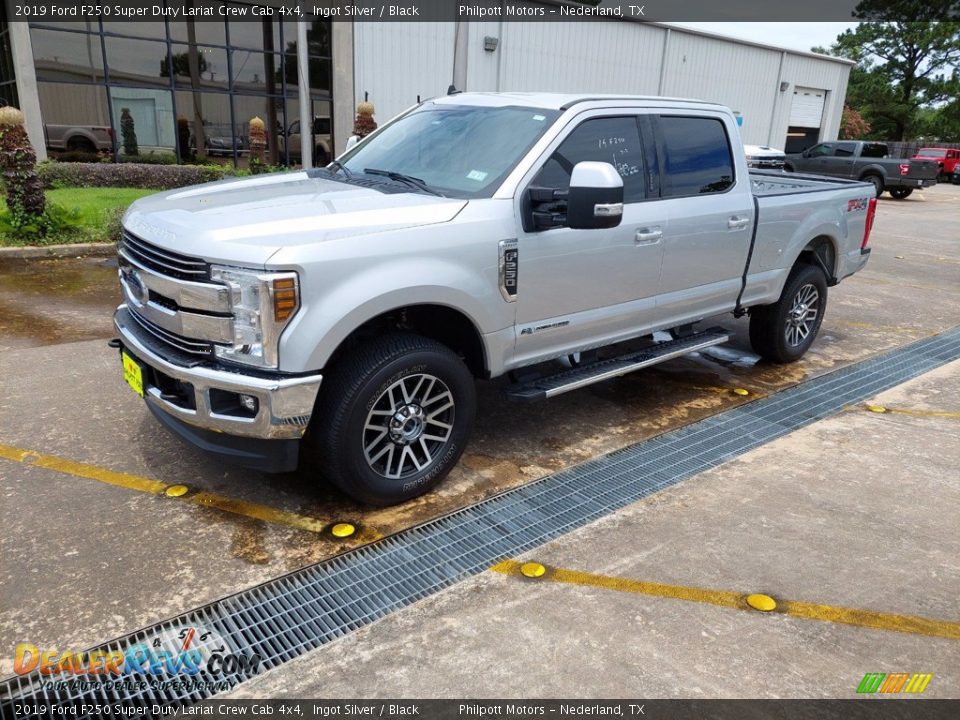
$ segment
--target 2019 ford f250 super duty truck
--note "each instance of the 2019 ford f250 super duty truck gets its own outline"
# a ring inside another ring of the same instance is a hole
[[[507,396],[520,400],[546,398],[725,341],[730,334],[720,328],[695,330],[693,324],[722,313],[750,314],[750,339],[759,354],[777,363],[797,360],[809,349],[823,321],[829,287],[865,266],[875,201],[872,185],[857,182],[748,171],[733,112],[716,104],[658,98],[505,93],[456,94],[419,104],[382,127],[325,168],[209,184],[150,196],[134,203],[124,218],[118,265],[124,300],[114,316],[125,378],[164,425],[193,444],[262,470],[292,470],[302,458],[351,496],[380,505],[412,498],[436,485],[459,459],[470,434],[475,408],[474,379],[512,374]],[[654,343],[652,333],[671,330],[675,339]]]

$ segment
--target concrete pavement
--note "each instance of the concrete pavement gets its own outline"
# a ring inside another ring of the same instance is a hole
[[[933,673],[923,697],[960,698],[960,442],[960,360],[872,399],[893,411],[881,414],[860,406],[782,438],[538,549],[521,559],[608,576],[704,588],[767,593],[780,600],[795,600],[953,621],[955,638],[931,637],[729,608],[602,588],[486,572],[239,686],[229,697],[496,698],[851,698],[866,672]]]
[[[222,466],[165,434],[121,380],[117,354],[105,346],[115,291],[114,268],[97,259],[92,270],[45,262],[13,272],[0,268],[0,306],[7,323],[0,330],[0,443],[20,450],[87,464],[107,472],[126,473],[160,485],[185,484],[190,491],[179,500],[37,465],[30,454],[24,462],[0,458],[0,526],[0,609],[0,674],[9,675],[16,641],[78,650],[354,547],[374,535],[394,532],[545,475],[746,401],[731,390],[746,387],[756,397],[955,325],[960,314],[960,260],[955,235],[960,186],[940,186],[900,202],[883,198],[867,270],[832,289],[822,334],[806,358],[793,366],[749,365],[744,320],[729,324],[737,333],[727,357],[693,356],[537,405],[517,406],[502,400],[498,383],[481,383],[477,431],[459,467],[434,494],[399,507],[373,511],[355,505],[306,476],[267,476]],[[688,577],[660,573],[677,565],[658,530],[639,543],[616,536],[617,520],[608,539],[593,536],[574,553],[543,561],[593,573],[624,573],[624,577],[738,590],[726,583],[765,580],[764,575],[729,573],[731,563],[799,563],[784,545],[765,546],[759,531],[795,517],[767,488],[781,485],[738,461],[743,483],[686,502],[693,508],[668,517],[687,533],[677,536],[714,560],[706,569],[690,564]],[[825,603],[843,600],[812,593],[814,579],[846,577],[849,586],[872,585],[873,570],[843,575],[871,549],[855,543],[849,553],[791,526],[821,565],[807,559],[812,585],[768,585],[769,591]],[[564,600],[540,627],[544,667],[568,651],[558,638],[564,634],[614,654],[626,616],[594,629],[591,605],[570,601],[581,614],[563,615]],[[406,615],[405,641],[416,651],[420,641],[443,646],[445,632],[457,628],[458,643],[472,636],[514,651],[517,635],[479,623],[465,629],[449,616],[421,629]],[[487,575],[451,593],[454,603],[483,598],[505,612],[531,591],[511,577]],[[816,480],[820,515],[804,514],[808,528],[843,526],[852,517],[852,489],[834,499],[829,481]],[[364,532],[348,542],[263,518],[263,510],[297,514],[323,527],[340,520],[356,522]],[[750,535],[731,544],[732,559],[710,545],[722,529],[713,522],[723,506],[748,510]],[[863,473],[905,473],[896,454],[875,463],[870,445],[851,438],[842,449]],[[635,639],[649,668],[654,661],[653,644],[669,666],[673,628],[683,640],[684,628],[655,620],[664,631]],[[702,485],[702,477],[656,497],[632,511],[651,519],[676,494]],[[892,527],[900,536],[909,528],[895,519],[913,508],[913,494],[902,500],[887,492]],[[949,485],[925,487],[933,513],[953,508]],[[863,422],[934,422],[931,418],[894,414],[878,417],[852,415]],[[205,493],[231,499],[234,513],[191,501]],[[798,502],[810,500],[809,482],[781,488]],[[917,461],[932,472],[948,478],[950,468],[934,457]],[[817,644],[846,643],[845,634],[814,635]],[[909,578],[886,575],[891,599]],[[799,673],[817,658],[809,654],[783,672]],[[682,677],[684,687],[712,687],[708,681]],[[826,437],[809,452],[822,453],[834,441]],[[536,592],[568,593],[572,588],[542,586]],[[721,612],[687,605],[679,613]],[[716,635],[714,642],[732,643],[739,634]],[[376,643],[360,649],[360,655],[382,653]],[[943,536],[958,535],[956,526],[939,526]],[[608,566],[620,554],[636,563]],[[932,612],[931,617],[956,617],[960,612]],[[489,619],[509,623],[512,616],[493,614]],[[920,612],[925,609],[882,608],[892,612]],[[377,679],[384,671],[372,664],[367,669]],[[957,446],[942,440],[946,455]],[[545,676],[529,676],[551,688]]]

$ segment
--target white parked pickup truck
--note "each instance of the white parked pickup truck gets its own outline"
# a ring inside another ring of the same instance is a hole
[[[126,215],[118,259],[124,302],[114,315],[125,378],[164,425],[196,446],[262,470],[292,471],[300,460],[358,500],[379,505],[404,501],[435,487],[457,461],[468,441],[475,413],[474,380],[511,375],[505,394],[520,401],[547,398],[729,340],[723,328],[696,329],[695,324],[723,313],[750,314],[750,340],[758,353],[773,362],[796,361],[810,348],[824,319],[828,288],[865,266],[876,198],[871,184],[748,171],[733,113],[716,104],[654,97],[459,93],[418,104],[382,127],[325,168],[216,183],[154,195],[135,202]],[[653,342],[654,331],[671,331],[673,340]]]

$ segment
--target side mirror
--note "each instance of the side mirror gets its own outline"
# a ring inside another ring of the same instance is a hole
[[[623,212],[623,180],[613,165],[603,162],[584,161],[576,164],[571,175],[570,186],[567,202],[567,225],[574,229],[596,229],[616,227],[620,224]]]
[[[345,151],[349,151],[351,149],[359,143],[360,139],[357,135],[351,135],[348,139],[346,146]]]

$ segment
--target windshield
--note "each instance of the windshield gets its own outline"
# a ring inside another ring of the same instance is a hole
[[[490,197],[513,168],[559,115],[558,111],[535,108],[427,104],[390,124],[341,159],[344,166],[353,174],[361,174],[369,170],[385,171],[406,175],[421,181],[431,190],[446,196],[465,198]]]
[[[946,149],[921,149],[919,153],[920,156],[931,157],[946,157]]]

